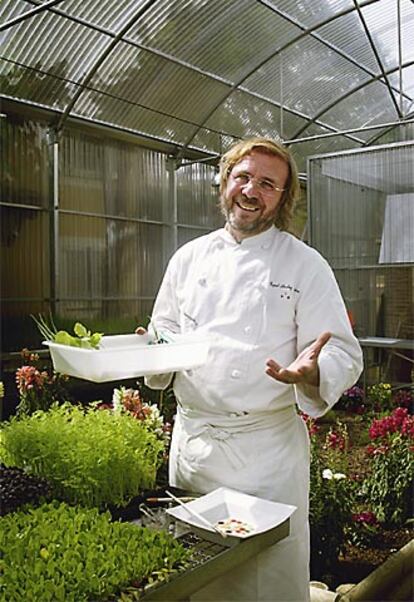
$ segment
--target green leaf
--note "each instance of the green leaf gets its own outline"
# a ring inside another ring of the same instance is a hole
[[[74,331],[77,336],[83,338],[81,337],[86,337],[90,336],[90,331],[88,331],[84,325],[78,322],[74,324]]]
[[[77,340],[71,335],[68,332],[64,331],[59,331],[55,334],[54,339],[54,341],[59,344],[74,346],[78,345],[77,344]]]

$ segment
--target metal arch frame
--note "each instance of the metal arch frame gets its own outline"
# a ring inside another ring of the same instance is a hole
[[[256,0],[296,26],[302,29],[302,33],[297,36],[276,52],[274,52],[246,75],[243,79],[236,83],[230,82],[162,52],[123,37],[128,27],[117,34],[72,15],[68,15],[64,10],[51,8],[51,11],[73,21],[110,36],[114,38],[107,51],[107,55],[120,39],[141,49],[166,59],[228,86],[230,89],[215,107],[197,126],[191,137],[187,138],[183,146],[183,153],[194,137],[211,115],[234,90],[238,89],[250,96],[257,98],[303,119],[310,123],[308,116],[264,96],[244,88],[241,84],[263,64],[305,36],[310,35],[370,75],[373,75],[372,71],[358,64],[353,58],[323,39],[315,33],[317,29],[344,15],[356,11],[352,7],[345,9],[307,29],[288,15],[275,7],[266,0]],[[77,100],[86,86],[106,57],[104,57],[98,65],[95,64],[85,78],[77,94],[76,100],[68,105],[65,112],[69,114]],[[329,130],[335,131],[334,127],[328,124],[320,123],[321,126]],[[366,0],[361,6],[369,5],[379,0]],[[350,136],[356,143],[363,144],[363,140]],[[34,3],[37,0],[28,0]],[[43,8],[42,4],[37,8]]]
[[[319,36],[314,32],[331,21],[379,0],[367,0],[358,6],[349,8],[339,12],[329,18],[306,29],[288,15],[268,2],[270,0],[256,0],[304,31],[268,57],[237,82],[232,83],[160,51],[156,50],[123,37],[136,20],[151,6],[154,0],[148,2],[117,34],[81,19],[66,14],[62,9],[51,8],[63,0],[51,0],[38,6],[32,11],[20,15],[17,19],[22,20],[44,10],[48,9],[69,19],[106,34],[114,38],[89,71],[72,99],[61,116],[57,126],[60,130],[83,91],[88,88],[88,83],[118,42],[122,40],[153,54],[157,55],[228,86],[231,88],[215,107],[203,120],[200,124],[193,124],[196,129],[180,148],[180,157],[184,154],[191,142],[209,118],[228,96],[237,89],[253,97],[257,98],[303,119],[307,120],[305,125],[295,134],[293,140],[310,125],[315,123],[333,132],[332,134],[323,134],[312,137],[315,139],[332,135],[346,135],[361,145],[367,142],[357,138],[336,129],[331,125],[317,122],[323,111],[312,118],[263,96],[244,88],[241,84],[261,66],[288,47],[307,35],[312,36],[367,73],[373,75],[372,71],[358,64],[354,59]],[[393,99],[395,101],[391,91],[391,86],[386,78],[386,74],[382,68],[382,73],[373,77],[362,85],[355,88],[336,100],[323,110],[325,112],[362,87],[382,78],[384,78]],[[15,24],[16,20],[11,20],[2,25],[3,29]],[[353,131],[362,131],[368,128],[358,128]],[[386,73],[391,73],[397,69],[392,69]],[[399,89],[401,99],[403,94],[401,89]],[[37,0],[28,0],[35,4]],[[401,123],[396,123],[393,127],[397,127]],[[400,73],[403,66],[399,65]],[[174,117],[181,122],[180,118]],[[404,94],[407,98],[411,98]]]
[[[295,133],[293,139],[297,139],[300,134],[306,130],[309,126],[315,123],[318,123],[319,118],[335,106],[350,96],[367,86],[379,80],[385,76],[381,73],[368,80],[349,90],[339,98],[333,101],[321,109],[308,123]],[[403,67],[408,67],[414,65],[414,60],[408,62],[388,70],[385,73],[388,75],[395,72]]]
[[[139,43],[126,37],[122,37],[122,41],[154,55],[159,56],[167,60],[225,85],[231,88],[212,112],[237,88],[247,95],[256,98],[302,119],[309,121],[309,116],[289,107],[283,105],[272,99],[243,87],[239,85],[256,70],[257,66],[239,82],[235,84],[230,81],[210,73],[197,67],[161,51]],[[304,31],[295,37],[278,51],[274,52],[258,66],[259,67],[285,49],[307,35],[311,35],[368,74],[373,75],[372,71],[360,65],[351,57],[316,34],[315,30],[331,21],[355,10],[351,8],[345,9],[308,29],[293,20],[290,16],[271,5],[267,4],[266,6],[283,18]],[[49,11],[59,15],[69,20],[114,38],[120,36],[109,30],[73,15],[68,15],[64,10],[53,8]],[[191,137],[184,143],[184,152],[191,141],[204,125],[210,115],[210,113],[201,123],[195,126],[195,130]],[[336,131],[333,127],[328,124],[319,124],[326,129]],[[362,5],[363,7],[379,0],[365,0]],[[351,137],[356,142],[362,144],[363,140]],[[36,4],[37,0],[28,0],[28,1]],[[255,0],[262,3],[266,0]],[[167,116],[169,114],[159,112]]]

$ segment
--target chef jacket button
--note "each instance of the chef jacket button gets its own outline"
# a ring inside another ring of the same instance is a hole
[[[244,328],[244,332],[247,334],[251,332],[251,326],[245,326]]]
[[[241,371],[236,369],[231,372],[231,377],[237,379],[238,377],[239,379],[241,375]]]

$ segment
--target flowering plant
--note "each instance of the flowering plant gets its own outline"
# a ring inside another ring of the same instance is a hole
[[[368,387],[367,392],[367,397],[370,407],[376,412],[380,412],[387,411],[392,409],[392,393],[391,384],[387,383],[379,383]]]
[[[361,414],[365,413],[366,407],[364,401],[365,396],[363,388],[355,384],[354,386],[346,390],[343,394],[338,404],[338,408],[354,413]]]
[[[397,407],[403,407],[407,408],[409,412],[414,413],[414,398],[413,394],[410,390],[406,389],[399,389],[393,397],[393,404]]]
[[[310,500],[310,514],[311,552],[312,574],[320,577],[336,563],[339,554],[345,543],[345,529],[351,518],[352,513],[353,495],[354,484],[344,473],[335,471],[330,468],[326,468],[317,472],[313,470],[313,477],[311,481]]]
[[[67,380],[68,376],[55,373],[49,374],[47,370],[43,370],[35,366],[39,360],[39,356],[26,349],[22,349],[21,355],[24,360],[30,363],[19,368],[16,372],[16,383],[19,395],[20,401],[17,408],[17,414],[20,415],[24,414],[29,415],[38,410],[46,410],[50,408],[53,403],[68,400],[68,394],[63,385]]]
[[[111,404],[99,404],[98,407],[104,409],[110,409],[116,413],[120,413],[127,412],[142,422],[147,429],[156,435],[157,439],[161,441],[167,449],[170,440],[171,430],[171,426],[168,422],[164,422],[164,418],[161,414],[159,409],[156,404],[151,404],[143,401],[139,390],[122,386],[114,389]]]
[[[336,561],[345,541],[345,528],[351,517],[353,500],[354,484],[344,472],[346,451],[350,447],[346,429],[340,424],[337,430],[330,429],[322,446],[318,441],[318,435],[319,427],[312,418],[302,415],[308,427],[311,445],[309,518],[311,539],[311,573],[316,578],[321,578],[325,572],[330,570]]]
[[[352,514],[352,521],[347,530],[347,535],[350,542],[359,547],[368,547],[373,544],[380,531],[380,524],[374,512],[368,510],[364,510]]]
[[[369,428],[369,435],[371,442],[366,449],[367,454],[371,462],[370,473],[364,481],[362,487],[362,492],[375,513],[379,521],[393,525],[401,525],[410,515],[412,489],[414,478],[414,416],[409,415],[407,408],[398,407],[393,412],[378,419],[374,419]]]

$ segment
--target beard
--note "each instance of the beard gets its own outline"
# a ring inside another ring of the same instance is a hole
[[[222,211],[231,229],[242,234],[249,235],[253,235],[258,234],[268,229],[275,223],[278,208],[276,207],[272,212],[265,212],[261,205],[255,202],[253,203],[243,198],[237,198],[232,202],[225,198],[222,203]],[[253,210],[252,211],[244,210],[240,207],[240,203]]]

